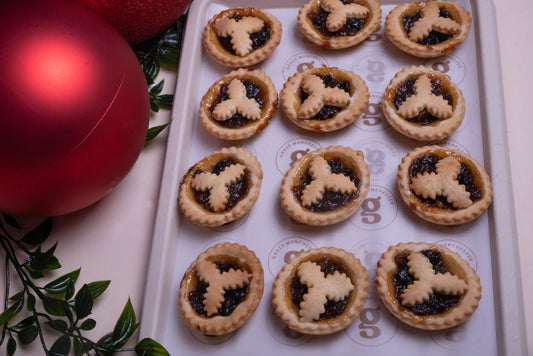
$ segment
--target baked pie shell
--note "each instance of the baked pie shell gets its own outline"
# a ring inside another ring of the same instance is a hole
[[[429,222],[441,225],[456,225],[470,222],[485,213],[492,202],[493,193],[491,180],[486,171],[476,160],[468,155],[457,150],[436,145],[415,148],[404,156],[398,168],[397,177],[398,188],[401,196],[405,204],[419,217]],[[474,202],[467,208],[455,210],[443,209],[435,207],[431,207],[423,204],[410,187],[411,180],[409,176],[409,168],[415,159],[427,154],[433,154],[437,156],[441,159],[450,156],[457,158],[460,162],[466,164],[471,170],[475,185],[482,191],[482,198]]]
[[[351,148],[340,146],[329,146],[308,153],[292,164],[282,180],[280,191],[280,197],[281,205],[288,215],[297,221],[305,224],[319,226],[329,225],[343,221],[350,217],[362,204],[368,192],[370,184],[370,174],[367,163],[365,162],[363,152],[352,150]],[[359,186],[355,197],[349,204],[329,212],[314,212],[302,206],[301,202],[293,195],[293,188],[302,176],[309,170],[309,166],[312,158],[317,155],[322,156],[325,160],[336,158],[340,159],[344,165],[350,167],[359,180]]]
[[[225,10],[219,13],[212,18],[205,27],[203,39],[204,46],[207,52],[216,62],[229,67],[247,67],[258,63],[270,56],[280,43],[282,34],[282,26],[279,20],[271,14],[265,11],[256,8],[248,7],[239,7]],[[226,51],[220,43],[218,36],[214,28],[214,24],[224,18],[231,18],[236,15],[243,17],[247,16],[260,18],[266,24],[270,25],[270,38],[263,46],[255,50],[244,56],[235,55]]]
[[[286,116],[296,125],[307,130],[318,132],[329,132],[341,129],[353,123],[367,108],[369,101],[369,93],[368,88],[364,80],[358,75],[350,71],[333,67],[322,66],[308,69],[302,72],[296,73],[286,81],[283,88],[280,93],[280,99],[282,108]],[[338,81],[348,81],[350,84],[350,101],[347,107],[344,108],[333,117],[327,120],[319,120],[307,119],[303,120],[298,117],[298,111],[302,103],[300,96],[300,92],[303,79],[308,75],[314,75],[331,75]]]
[[[420,1],[418,2],[401,4],[390,11],[386,18],[385,25],[385,32],[390,41],[401,50],[411,55],[422,58],[435,58],[449,53],[453,51],[465,40],[469,33],[471,27],[472,19],[468,11],[458,4],[446,1],[434,1],[438,4],[439,8],[443,8],[451,14],[453,19],[460,25],[460,31],[451,38],[441,43],[433,45],[425,45],[414,42],[408,38],[408,33],[404,30],[403,18],[408,15],[412,14],[421,9],[429,2],[427,1]]]
[[[308,15],[309,11],[320,12],[320,0],[310,0],[301,7],[298,14],[298,25],[301,31],[308,40],[322,47],[332,49],[342,49],[354,46],[368,38],[378,27],[381,21],[382,12],[380,4],[375,0],[357,0],[356,3],[369,9],[369,21],[366,22],[363,28],[354,35],[350,36],[341,36],[331,37],[323,35],[313,24]]]
[[[458,86],[447,75],[433,69],[421,66],[412,66],[403,69],[393,77],[384,92],[382,103],[383,113],[388,122],[394,129],[408,137],[421,141],[427,141],[440,140],[449,137],[461,124],[464,118],[466,108],[464,96]],[[424,74],[428,76],[432,81],[437,79],[441,81],[447,91],[451,94],[453,102],[452,116],[446,119],[440,119],[428,125],[421,125],[411,122],[399,115],[397,110],[393,102],[396,96],[396,90],[402,86],[406,81],[412,78],[417,78]]]
[[[277,91],[270,77],[260,70],[251,70],[244,68],[240,68],[229,73],[221,78],[212,85],[203,97],[200,104],[199,119],[202,126],[207,132],[216,137],[227,140],[236,140],[245,139],[255,135],[261,131],[268,125],[270,120],[276,112],[278,103],[278,96]],[[211,115],[211,111],[215,102],[218,98],[220,94],[220,90],[223,85],[232,81],[234,78],[243,81],[251,81],[256,84],[263,94],[263,105],[260,119],[251,122],[242,127],[236,128],[225,127],[219,124]]]
[[[261,165],[255,156],[242,148],[230,147],[216,151],[191,166],[181,181],[178,200],[179,206],[184,216],[192,222],[199,225],[214,227],[228,223],[241,217],[250,210],[258,198],[263,176]],[[236,162],[246,166],[246,173],[250,181],[250,187],[246,196],[237,203],[231,210],[218,213],[207,210],[200,206],[195,199],[195,192],[192,187],[193,173],[198,169],[210,172],[217,163],[226,159],[232,159]]]
[[[419,329],[432,330],[440,330],[450,328],[459,325],[472,315],[478,307],[482,289],[479,277],[476,272],[460,255],[441,245],[422,242],[411,242],[407,243],[400,243],[391,247],[383,253],[377,265],[375,282],[380,299],[389,311],[402,322]],[[460,298],[458,303],[447,311],[441,314],[424,316],[418,315],[401,305],[397,298],[393,281],[393,277],[397,270],[397,266],[393,259],[396,255],[409,252],[420,252],[428,249],[437,251],[441,254],[444,267],[452,274],[464,280],[468,288]]]
[[[361,264],[360,260],[351,253],[339,248],[333,247],[322,247],[301,252],[287,263],[278,274],[273,284],[272,297],[272,304],[276,313],[289,328],[305,334],[320,335],[325,335],[334,333],[343,329],[350,325],[357,317],[363,308],[366,300],[369,288],[369,278],[365,267]],[[346,308],[342,314],[336,318],[320,321],[303,322],[298,315],[298,309],[291,300],[292,296],[290,290],[291,281],[298,271],[298,266],[307,261],[317,261],[324,257],[328,257],[338,262],[346,267],[348,276],[355,288],[350,292]]]
[[[264,288],[264,273],[260,260],[256,257],[255,253],[244,246],[234,243],[227,242],[213,246],[202,252],[186,271],[181,282],[179,292],[179,304],[181,312],[185,321],[190,328],[206,335],[221,335],[229,333],[241,327],[252,315],[255,311],[262,297]],[[201,316],[196,313],[189,302],[189,293],[195,290],[198,282],[198,278],[196,274],[196,265],[202,260],[223,262],[227,260],[233,261],[237,260],[240,267],[253,275],[249,284],[249,291],[244,301],[239,304],[229,316],[216,316],[211,317]]]

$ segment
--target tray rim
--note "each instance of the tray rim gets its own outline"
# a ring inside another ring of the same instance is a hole
[[[494,202],[491,208],[490,230],[491,254],[495,307],[498,355],[527,355],[527,347],[524,308],[517,234],[510,166],[509,152],[503,95],[499,42],[492,39],[498,38],[494,1],[468,0],[471,4],[475,20],[472,25],[476,27],[476,42],[481,53],[477,57],[481,115],[486,118],[483,135],[485,158],[485,168],[489,171],[494,188]],[[175,263],[168,252],[176,250],[177,239],[167,238],[177,232],[172,222],[177,213],[177,185],[165,176],[178,177],[178,173],[187,165],[176,158],[187,156],[189,149],[186,145],[178,145],[177,149],[167,143],[183,141],[194,120],[178,120],[184,117],[194,117],[196,105],[179,105],[188,102],[190,95],[195,92],[194,88],[182,86],[179,82],[195,83],[194,61],[184,61],[182,57],[178,71],[172,117],[168,135],[150,254],[147,271],[139,336],[156,338],[164,334],[170,293],[164,289],[171,282]],[[239,0],[193,0],[190,6],[182,44],[181,57],[186,53],[193,58],[202,55],[202,33],[190,24],[190,14],[206,14],[208,5],[218,2],[239,4]],[[286,0],[269,0],[269,6],[288,7]],[[382,5],[412,2],[401,0],[380,0]]]

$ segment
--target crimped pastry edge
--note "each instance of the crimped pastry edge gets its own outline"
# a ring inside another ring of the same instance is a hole
[[[441,245],[433,243],[417,242],[409,242],[390,246],[388,250],[383,253],[377,264],[375,283],[379,297],[389,312],[401,321],[406,324],[419,329],[430,330],[441,330],[450,328],[458,325],[462,323],[470,317],[478,307],[481,296],[482,288],[479,277],[473,268],[461,257],[456,253]],[[462,297],[459,305],[443,317],[428,316],[424,317],[418,316],[419,320],[416,320],[409,312],[400,310],[396,299],[395,292],[389,289],[389,283],[388,279],[390,274],[397,269],[394,259],[395,255],[403,251],[408,250],[418,252],[431,248],[437,249],[444,255],[443,258],[453,258],[456,264],[462,268],[467,278],[468,291]]]
[[[301,252],[282,267],[274,282],[272,292],[272,304],[275,312],[288,327],[305,334],[318,335],[328,335],[339,331],[349,326],[357,317],[363,308],[367,298],[369,287],[369,278],[365,267],[361,264],[360,260],[351,253],[345,250],[334,247],[320,247]],[[315,323],[311,322],[305,323],[300,322],[298,316],[289,310],[285,303],[290,303],[285,295],[283,286],[285,282],[291,275],[291,269],[296,268],[300,263],[305,262],[307,257],[317,254],[334,255],[341,258],[347,265],[355,276],[356,281],[352,281],[356,287],[356,295],[352,304],[348,310],[348,314],[338,324],[330,323]]]
[[[423,66],[410,66],[403,69],[395,74],[395,75],[390,81],[384,92],[382,102],[382,109],[387,122],[397,131],[410,138],[421,141],[429,141],[440,140],[448,137],[454,133],[459,127],[463,121],[466,110],[465,100],[461,90],[451,79],[448,75]],[[439,120],[436,125],[426,125],[422,126],[411,123],[399,116],[392,102],[392,98],[390,92],[396,85],[406,80],[412,75],[421,75],[425,73],[432,75],[436,75],[444,79],[456,94],[457,99],[454,105],[452,117],[444,120]]]
[[[179,304],[181,313],[187,325],[192,329],[207,335],[221,335],[229,333],[241,327],[253,314],[257,308],[262,297],[264,289],[264,272],[260,261],[253,251],[242,245],[226,242],[210,247],[199,255],[192,263],[185,273],[180,285],[179,294]],[[187,276],[195,272],[196,263],[212,255],[228,255],[247,262],[251,266],[253,276],[249,288],[249,292],[246,298],[233,312],[229,317],[221,317],[217,316],[210,318],[202,317],[196,314],[188,301],[188,291]]]
[[[418,147],[409,152],[402,160],[398,167],[397,177],[398,189],[405,204],[419,217],[429,222],[440,225],[455,225],[467,223],[479,217],[486,212],[492,202],[493,191],[490,178],[483,166],[470,156],[457,150],[437,145]],[[447,155],[452,155],[461,156],[474,166],[479,174],[482,182],[482,187],[484,194],[483,198],[475,202],[470,207],[450,213],[449,211],[439,212],[433,212],[419,208],[419,200],[410,188],[410,180],[408,172],[411,163],[416,157],[436,151],[447,152]]]

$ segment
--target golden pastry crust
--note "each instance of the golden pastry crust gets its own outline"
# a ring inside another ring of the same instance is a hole
[[[294,219],[304,224],[322,226],[340,222],[351,216],[362,204],[368,192],[370,184],[370,173],[362,152],[341,146],[330,146],[310,152],[292,164],[283,179],[280,190],[280,199],[282,208]],[[337,169],[344,168],[344,173],[351,172],[352,176],[337,173],[328,162],[330,159]]]
[[[386,18],[385,27],[386,34],[393,44],[405,52],[414,56],[424,58],[434,58],[451,52],[457,48],[465,39],[470,31],[472,19],[469,13],[464,8],[457,4],[446,1],[422,1],[418,2],[401,4],[394,8]],[[421,19],[414,21],[406,21],[410,24],[413,23],[412,27],[407,31],[404,24],[404,18],[409,17],[414,19],[421,16]],[[437,32],[441,34],[441,39],[428,37],[429,34]],[[446,17],[439,16],[439,12],[446,12]]]
[[[333,49],[340,49],[354,46],[363,41],[375,31],[381,21],[382,10],[379,3],[375,0],[357,0],[344,4],[339,0],[310,0],[300,8],[298,15],[298,25],[303,34],[312,42],[323,47]],[[323,31],[313,24],[312,15],[316,15],[320,13],[328,13]],[[364,20],[364,23],[358,31],[350,31],[346,22],[348,19],[355,20]]]
[[[232,147],[222,149],[204,158],[189,168],[181,181],[178,202],[181,210],[186,218],[196,224],[213,227],[228,223],[241,217],[253,206],[259,195],[263,174],[261,166],[257,159],[249,152],[241,148]],[[238,184],[238,197],[230,200],[228,186]],[[201,203],[197,195],[206,195],[207,203]],[[227,162],[222,169],[215,167],[222,162]]]
[[[301,252],[284,266],[278,274],[273,285],[272,302],[276,314],[292,329],[306,334],[321,335],[332,334],[345,328],[353,322],[362,310],[367,297],[369,286],[369,278],[365,268],[353,254],[341,249],[333,247],[324,247]],[[307,286],[307,291],[298,306],[293,301],[291,286],[296,280]],[[324,304],[328,301],[347,301],[343,312],[327,316]],[[321,271],[321,267],[325,268],[329,267],[331,273],[326,274]],[[333,264],[341,267],[338,269],[332,268]]]
[[[487,210],[491,203],[493,194],[491,181],[485,169],[473,158],[459,151],[450,148],[434,145],[416,148],[408,153],[402,160],[399,166],[397,176],[399,192],[404,202],[415,214],[429,222],[442,225],[455,225],[469,222],[479,217]],[[417,172],[415,167],[424,165],[429,166],[433,165],[432,174],[428,171],[422,172]],[[465,185],[468,178],[459,179],[464,176],[468,170],[473,184],[469,188]]]
[[[190,328],[207,335],[223,335],[240,328],[251,316],[255,311],[263,295],[264,283],[264,273],[260,260],[256,257],[255,253],[244,246],[234,243],[223,243],[211,247],[199,255],[186,271],[180,285],[179,296],[180,309],[184,319]],[[226,310],[222,313],[230,315],[218,315],[225,300],[224,291],[242,288],[247,288],[246,295],[231,312]],[[194,302],[203,305],[204,309],[201,316],[194,306]],[[200,282],[210,286],[203,293],[198,289]],[[225,267],[224,273],[218,268],[217,263]]]
[[[391,246],[381,257],[377,265],[375,281],[380,298],[389,311],[401,321],[416,328],[428,330],[438,330],[450,328],[460,324],[470,317],[477,308],[481,297],[481,287],[480,280],[475,271],[469,264],[456,253],[441,245],[421,242],[410,242]],[[428,301],[432,293],[438,293],[450,296],[458,296],[457,301],[444,311],[440,313],[425,315],[418,313],[412,307]],[[402,291],[401,298],[397,298],[394,277],[399,268],[397,263],[404,263],[406,258],[408,262],[409,273],[416,280]],[[433,254],[438,253],[441,257],[443,267],[448,271],[444,273],[436,273],[428,258],[421,252],[429,251]]]
[[[281,105],[286,116],[295,124],[307,130],[318,132],[328,132],[338,130],[347,126],[355,121],[367,108],[369,100],[369,93],[367,85],[361,77],[350,71],[332,67],[324,67],[311,68],[295,74],[288,79],[280,93]],[[324,78],[332,79],[337,86],[331,87],[332,83],[324,84]],[[330,109],[328,116],[323,116],[323,109]]]
[[[203,40],[204,46],[207,52],[213,59],[219,63],[229,67],[247,67],[258,63],[264,60],[274,51],[281,41],[282,27],[278,19],[269,13],[265,11],[255,8],[245,7],[247,8],[234,8],[223,11],[216,15],[210,20],[205,28]],[[268,30],[269,36],[265,43],[254,49],[250,35],[263,29]],[[227,46],[231,47],[231,52],[227,50],[221,40],[223,38],[229,38]]]
[[[414,66],[402,69],[391,80],[384,93],[382,102],[383,112],[390,125],[399,132],[411,138],[422,141],[440,140],[449,137],[462,123],[465,113],[465,102],[462,92],[454,82],[446,75],[438,71],[421,66]],[[396,102],[398,95],[401,95],[402,89],[414,82],[413,93],[397,106]]]
[[[255,135],[265,128],[277,110],[278,100],[277,91],[271,79],[263,72],[259,70],[251,70],[243,68],[231,72],[217,81],[211,86],[203,97],[200,106],[199,119],[201,124],[211,135],[228,140],[238,140],[248,138]],[[252,83],[258,90],[258,100],[246,98],[246,83]],[[226,89],[228,98],[222,101],[222,89]],[[235,114],[239,114],[241,119],[232,120]],[[233,120],[237,122],[232,125]]]

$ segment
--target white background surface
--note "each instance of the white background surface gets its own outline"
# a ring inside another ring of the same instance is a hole
[[[139,318],[141,314],[145,279],[149,256],[166,140],[166,135],[162,135],[145,147],[133,169],[123,182],[108,196],[97,204],[82,211],[54,219],[54,228],[49,243],[58,242],[56,253],[62,265],[61,274],[82,267],[78,284],[99,280],[110,279],[111,285],[95,304],[92,317],[97,320],[97,327],[88,335],[95,339],[112,330],[115,322],[129,297]],[[531,144],[533,132],[533,101],[531,97],[533,81],[533,51],[530,22],[533,11],[533,0],[494,0],[497,18],[498,36],[500,47],[506,116],[510,151],[515,204],[521,259],[525,312],[529,350],[533,356],[533,254],[533,222],[531,209],[533,197],[533,165],[531,161]],[[165,70],[160,77],[165,78],[165,93],[173,91],[175,84],[175,72]],[[170,111],[164,110],[152,118],[151,126],[169,121]],[[33,346],[22,353],[35,354]],[[120,219],[114,218],[117,209],[121,209]]]

